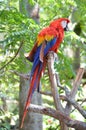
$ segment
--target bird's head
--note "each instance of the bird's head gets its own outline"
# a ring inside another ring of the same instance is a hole
[[[67,31],[68,29],[68,23],[71,21],[69,19],[65,18],[61,18],[57,19],[51,22],[50,25],[50,26],[55,28],[58,29],[60,27],[64,29],[64,31]]]

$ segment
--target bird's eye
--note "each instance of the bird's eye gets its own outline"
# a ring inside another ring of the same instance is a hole
[[[61,24],[64,30],[65,27],[66,29],[67,23],[67,21],[62,21]]]

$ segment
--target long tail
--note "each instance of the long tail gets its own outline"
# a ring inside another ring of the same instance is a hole
[[[39,63],[35,69],[35,72],[33,74],[32,79],[31,77],[30,88],[28,93],[27,100],[25,106],[23,115],[21,124],[20,128],[24,127],[23,126],[24,121],[28,110],[28,108],[30,104],[32,96],[35,90],[39,85],[40,80],[42,73],[42,71],[43,73],[46,67],[46,59],[44,63],[41,63],[40,61],[40,65]]]

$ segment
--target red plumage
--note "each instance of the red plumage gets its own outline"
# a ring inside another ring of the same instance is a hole
[[[28,93],[27,100],[25,105],[24,112],[22,120],[21,127],[23,127],[23,123],[27,112],[27,110],[29,106],[31,101],[32,95],[35,90],[39,85],[40,79],[45,70],[47,61],[46,62],[46,57],[49,51],[52,51],[57,52],[58,48],[62,41],[64,37],[64,29],[68,28],[67,27],[67,25],[70,21],[66,18],[61,18],[56,20],[55,20],[50,23],[49,27],[47,27],[41,30],[38,35],[37,38],[36,42],[30,53],[27,53],[29,54],[25,57],[30,61],[33,62],[33,66],[32,68],[31,75],[30,88]]]

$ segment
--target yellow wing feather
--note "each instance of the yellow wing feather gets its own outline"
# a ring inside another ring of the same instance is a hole
[[[45,40],[48,41],[52,40],[53,38],[57,36],[57,32],[54,28],[50,27],[45,27],[47,28],[42,29],[38,35],[37,38],[37,43],[39,47]]]
[[[53,36],[49,35],[44,36],[46,37],[40,36],[38,36],[37,39],[38,46],[44,42],[44,40],[49,41],[53,39],[55,37],[52,35]]]

